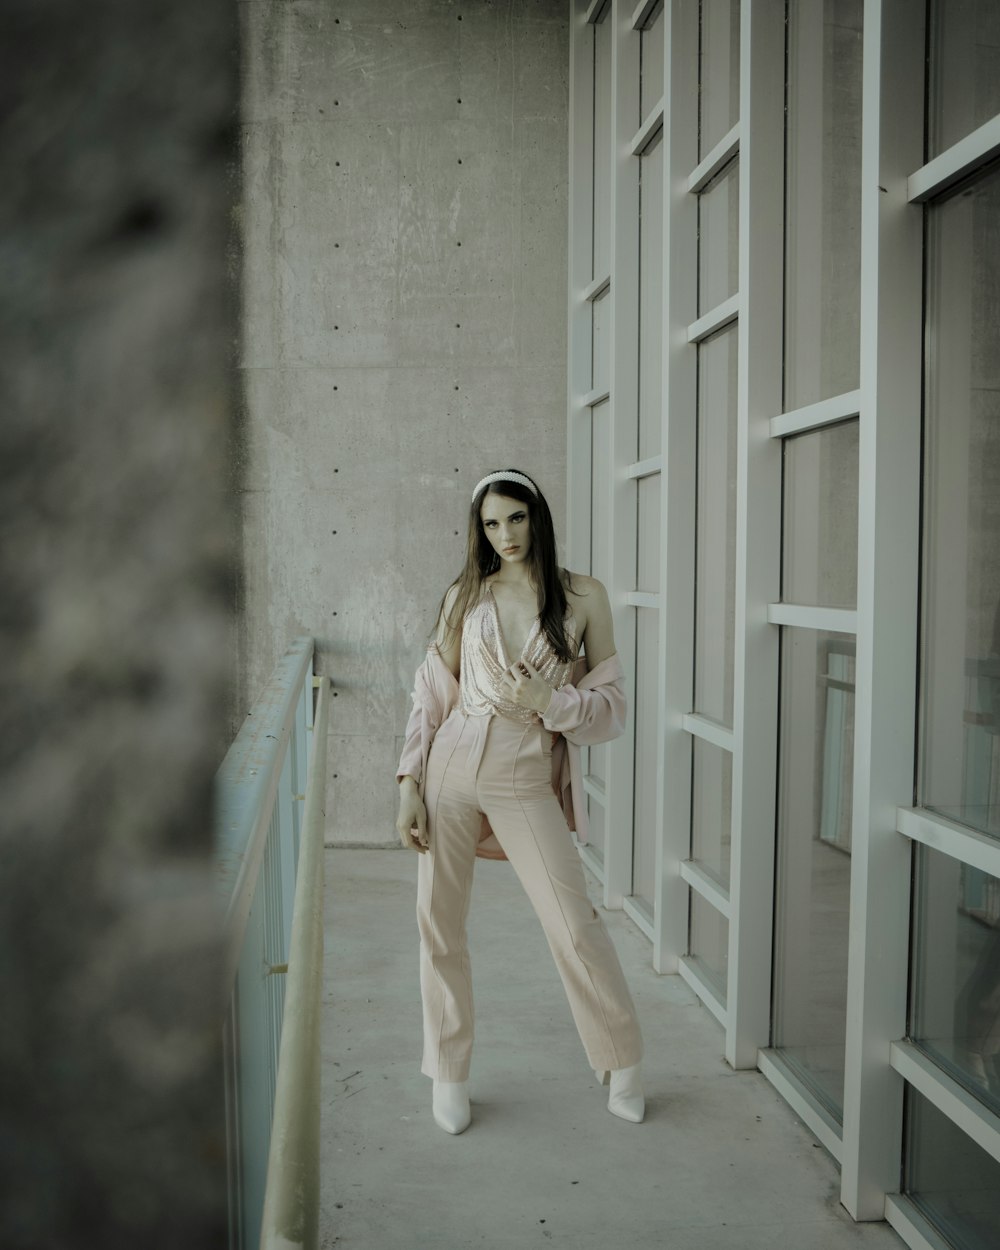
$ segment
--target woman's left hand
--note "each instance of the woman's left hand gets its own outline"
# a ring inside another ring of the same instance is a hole
[[[553,694],[553,689],[529,661],[522,659],[517,661],[505,672],[501,681],[508,698],[514,703],[543,715],[548,708]]]

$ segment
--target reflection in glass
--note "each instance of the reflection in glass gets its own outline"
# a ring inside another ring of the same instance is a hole
[[[943,1236],[948,1245],[968,1250],[995,1250],[1000,1219],[1000,1164],[989,1155],[912,1087],[907,1087],[907,1150],[905,1191],[924,1216]]]
[[[728,889],[730,874],[732,756],[730,752],[698,738],[693,738],[692,826],[691,857]]]
[[[735,324],[698,346],[699,393],[697,474],[695,711],[731,727],[733,711],[733,681],[735,614],[737,365],[737,334]]]
[[[858,388],[860,339],[861,118],[862,22],[863,0],[823,0],[819,3],[788,5],[788,77],[786,145],[785,370],[784,409],[788,411]]]
[[[689,953],[697,962],[702,973],[724,1001],[727,995],[728,961],[728,922],[710,903],[694,890],[690,890]]]
[[[699,159],[703,158],[732,128],[739,119],[740,0],[702,0],[700,11],[700,72]]]
[[[739,161],[735,158],[698,196],[699,259],[698,314],[702,316],[736,293],[738,289],[739,177]]]
[[[1000,7],[995,0],[933,0],[930,6],[929,73],[929,157],[933,157],[959,141],[1000,112]]]
[[[925,846],[917,846],[918,866],[912,995],[911,1037],[943,1067],[1000,1115],[1000,880]]]
[[[926,426],[923,732],[921,791],[924,804],[993,836],[1000,836],[1000,348],[996,311],[1000,304],[1000,173],[995,172],[928,212],[927,291]]]
[[[859,421],[854,420],[784,440],[784,483],[782,597],[786,603],[854,609],[857,603],[858,465]]]
[[[838,1120],[842,1116],[847,982],[854,715],[855,642],[849,635],[786,627],[782,632],[779,801],[773,1021],[774,1043],[808,1086]]]
[[[657,748],[657,721],[659,706],[658,655],[658,630],[659,612],[653,609],[638,609],[636,615],[635,745],[634,758],[635,780],[633,818],[633,878],[632,893],[646,908],[652,919],[655,893]]]

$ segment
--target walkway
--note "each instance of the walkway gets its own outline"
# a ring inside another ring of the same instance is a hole
[[[323,1250],[526,1250],[537,1246],[573,1250],[837,1250],[841,1247],[900,1250],[902,1243],[885,1224],[856,1226],[839,1204],[837,1167],[760,1074],[734,1072],[724,1063],[719,1026],[678,977],[659,977],[651,970],[648,943],[620,913],[605,914],[636,997],[646,1041],[647,1120],[637,1127],[611,1117],[581,1050],[545,940],[508,865],[480,862],[470,918],[477,997],[477,1047],[472,1079],[473,1125],[457,1139],[438,1130],[430,1115],[430,1082],[419,1074],[420,1020],[414,904],[416,857],[403,851],[331,850],[326,853],[327,882],[321,1242]]]

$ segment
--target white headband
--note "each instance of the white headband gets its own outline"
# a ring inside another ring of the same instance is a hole
[[[489,474],[478,483],[473,492],[473,502],[484,487],[495,482],[512,481],[527,487],[537,498],[538,490],[534,483],[526,476],[515,471],[502,471]]]

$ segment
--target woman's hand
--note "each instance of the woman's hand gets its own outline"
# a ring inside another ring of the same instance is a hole
[[[522,659],[515,662],[504,674],[501,680],[501,684],[507,697],[516,704],[543,715],[548,708],[553,694],[553,689],[529,661]]]
[[[427,828],[426,808],[419,794],[416,782],[412,777],[406,776],[399,782],[400,803],[396,826],[404,847],[422,853],[427,850],[429,843]]]

